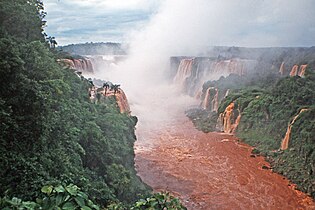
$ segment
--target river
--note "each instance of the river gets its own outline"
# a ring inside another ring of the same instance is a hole
[[[263,157],[251,155],[251,147],[242,143],[235,136],[221,133],[204,133],[195,129],[193,125],[184,114],[180,114],[172,119],[154,126],[146,125],[140,125],[137,129],[137,140],[135,146],[136,159],[135,159],[137,172],[143,181],[153,188],[154,191],[168,191],[172,194],[179,197],[183,203],[187,208],[192,210],[221,209],[315,209],[314,201],[309,197],[303,193],[294,189],[294,185],[290,184],[288,180],[282,176],[275,173],[270,169],[262,169],[270,167]]]

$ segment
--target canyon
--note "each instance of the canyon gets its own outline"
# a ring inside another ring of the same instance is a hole
[[[274,172],[271,165],[260,155],[251,153],[254,148],[243,143],[234,134],[242,118],[240,107],[234,102],[229,103],[224,110],[219,111],[219,105],[230,93],[230,87],[217,87],[215,82],[221,78],[231,75],[240,80],[247,78],[248,75],[255,76],[252,71],[260,64],[258,59],[210,57],[192,57],[181,56],[170,58],[170,82],[181,90],[181,94],[188,95],[195,99],[194,107],[199,107],[204,110],[218,114],[216,125],[218,132],[205,133],[198,131],[184,114],[188,106],[179,108],[169,107],[173,114],[168,119],[156,121],[159,123],[143,122],[140,117],[136,132],[137,138],[135,146],[135,160],[137,173],[145,183],[152,187],[154,191],[168,191],[172,194],[179,197],[185,206],[190,209],[315,209],[315,203],[310,196],[298,190],[296,186],[284,177]],[[294,76],[304,77],[307,64],[300,65],[282,62],[277,65],[272,64],[266,68],[281,77]],[[118,107],[122,113],[130,113],[133,109],[133,104],[129,107],[128,101],[124,92],[120,89],[119,93],[108,92],[102,95],[106,97],[115,95]],[[290,134],[285,135],[280,150],[287,150]],[[169,103],[156,97],[155,105]],[[297,116],[289,123],[288,132],[291,132],[291,128]],[[89,58],[94,62],[96,58]]]

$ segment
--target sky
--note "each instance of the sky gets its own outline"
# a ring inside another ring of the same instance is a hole
[[[49,35],[55,37],[59,44],[63,45],[73,43],[100,42],[122,42],[125,40],[125,36],[132,30],[143,27],[158,8],[159,0],[44,0],[45,11],[47,12],[46,21],[47,19],[47,26],[45,30]]]
[[[260,47],[277,46],[313,46],[315,34],[315,0],[229,0],[44,0],[45,9],[48,14],[46,18],[47,22],[46,33],[55,37],[60,46],[72,43],[99,42],[129,42],[137,36],[144,39],[145,34],[150,34],[161,40],[162,35],[164,40],[169,38],[174,42],[194,42],[198,45],[224,45]],[[155,33],[148,32],[149,29]]]

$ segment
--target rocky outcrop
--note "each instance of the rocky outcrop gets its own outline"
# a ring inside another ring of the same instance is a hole
[[[130,112],[130,108],[126,95],[122,89],[120,88],[119,88],[115,90],[111,88],[98,88],[94,86],[93,86],[89,89],[89,93],[90,99],[93,103],[98,103],[108,97],[115,97],[118,107],[121,113],[125,113],[129,114]]]

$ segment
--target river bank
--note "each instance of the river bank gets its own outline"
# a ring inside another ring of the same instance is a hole
[[[253,148],[240,142],[235,136],[221,133],[205,133],[198,131],[186,117],[183,115],[171,121],[163,123],[159,126],[152,127],[142,126],[137,129],[137,133],[138,139],[135,145],[135,150],[136,156],[135,161],[138,174],[146,184],[150,185],[155,191],[169,191],[175,195],[180,197],[185,205],[190,209],[315,209],[314,201],[309,197],[303,193],[294,189],[286,178],[269,170],[270,165],[260,156],[253,156],[251,152]]]

